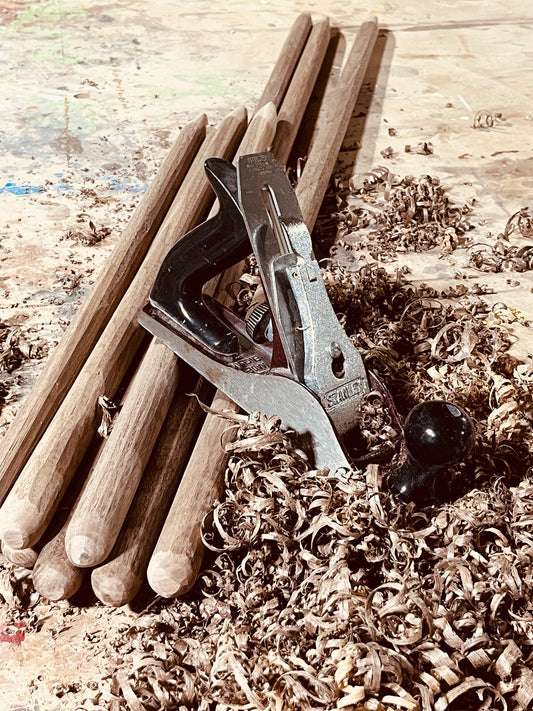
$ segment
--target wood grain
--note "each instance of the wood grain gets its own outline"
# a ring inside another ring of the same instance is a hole
[[[132,282],[55,416],[24,467],[0,510],[0,538],[13,548],[30,547],[36,543],[44,531],[86,450],[99,422],[98,397],[105,394],[112,399],[124,374],[132,360],[143,337],[143,332],[137,321],[137,313],[145,303],[161,262],[172,245],[204,216],[212,196],[203,169],[204,160],[211,156],[232,156],[246,128],[247,118],[245,109],[237,109],[230,114],[202,145],[145,258]]]
[[[128,511],[177,386],[178,374],[178,359],[166,346],[153,340],[149,346],[125,396],[124,404],[114,419],[112,429],[97,463],[92,468],[81,495],[74,509],[65,535],[65,546],[69,561],[79,567],[93,567],[106,559],[112,549]]]
[[[272,150],[281,164],[285,165],[288,159],[302,119],[324,59],[330,39],[330,26],[328,18],[324,18],[313,24],[310,34],[282,103],[279,113],[276,135],[273,143]]]
[[[284,42],[277,60],[254,111],[256,112],[271,101],[277,109],[281,104],[308,37],[312,26],[312,21],[309,13],[300,13],[294,22]]]
[[[147,192],[138,205],[109,258],[107,266],[80,307],[57,347],[52,353],[34,386],[22,404],[2,441],[2,452],[0,456],[0,503],[4,499],[13,482],[22,469],[81,369],[133,278],[164,218],[205,136],[207,119],[204,114],[182,128],[177,139],[159,169]]]

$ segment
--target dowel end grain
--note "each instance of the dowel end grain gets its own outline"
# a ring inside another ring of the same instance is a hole
[[[4,542],[2,542],[1,550],[6,560],[15,565],[24,568],[29,569],[33,568],[38,557],[38,553],[35,549],[31,548],[13,549]]]
[[[166,598],[170,598],[185,594],[194,584],[196,577],[196,572],[193,568],[190,557],[183,554],[176,555],[171,552],[163,551],[155,553],[149,563],[147,574],[148,581],[151,588],[158,594]]]
[[[104,541],[100,540],[97,535],[92,536],[87,534],[70,534],[67,528],[65,544],[68,559],[75,566],[82,568],[92,567],[97,565],[103,561],[107,556],[109,552]]]
[[[29,548],[36,544],[47,526],[36,528],[34,523],[39,521],[41,517],[38,509],[31,501],[24,499],[14,498],[9,501],[9,496],[0,511],[0,539],[10,548],[19,550]]]
[[[57,601],[70,598],[79,590],[83,581],[83,575],[82,571],[74,567],[61,566],[61,568],[49,564],[41,565],[37,563],[32,576],[33,584],[36,591],[45,598],[51,601]]]
[[[112,564],[94,569],[91,574],[91,582],[92,588],[96,596],[103,604],[114,607],[119,607],[128,603],[135,597],[141,586],[143,579],[137,575],[124,570],[114,570]]]

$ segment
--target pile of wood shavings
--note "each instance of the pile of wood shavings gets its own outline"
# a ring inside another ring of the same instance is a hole
[[[531,604],[533,593],[533,451],[532,418],[533,368],[509,357],[504,325],[476,295],[451,290],[445,295],[410,285],[402,274],[391,276],[379,265],[366,265],[357,274],[336,266],[323,271],[331,298],[366,360],[390,385],[402,411],[426,397],[452,396],[475,418],[479,441],[471,461],[463,469],[465,484],[448,503],[422,510],[398,504],[385,489],[387,467],[373,464],[345,479],[310,469],[277,419],[254,414],[240,427],[226,473],[225,495],[205,522],[203,536],[210,555],[191,595],[153,609],[114,641],[119,671],[109,678],[107,696],[118,709],[245,709],[294,710],[347,708],[356,711],[510,709],[524,711],[533,706],[533,615]]]
[[[529,322],[500,303],[490,308],[478,293],[472,293],[466,286],[439,291],[424,285],[413,287],[400,270],[393,277],[378,264],[366,264],[354,271],[333,264],[322,271],[330,298],[347,332],[363,355],[366,365],[386,383],[401,414],[405,416],[411,407],[426,399],[446,399],[456,403],[475,419],[478,433],[476,453],[465,484],[480,483],[500,474],[515,482],[526,476],[533,464],[533,362],[519,362],[508,353],[512,340],[507,321],[521,320],[524,326],[530,326]]]
[[[428,175],[418,177],[408,176],[401,178],[395,175],[386,168],[379,167],[366,174],[355,176],[350,180],[348,194],[343,196],[343,183],[338,183],[336,197],[337,210],[334,216],[337,223],[337,240],[345,241],[360,250],[365,250],[375,259],[393,262],[398,252],[427,250],[437,246],[449,252],[468,241],[466,235],[472,227],[469,219],[475,200],[458,206],[453,203],[436,177]]]
[[[498,234],[494,243],[477,243],[470,246],[469,265],[481,271],[490,272],[525,272],[533,269],[533,244],[510,244],[509,239],[513,233],[519,233],[521,237],[531,239],[533,235],[533,220],[526,206],[514,214],[508,220],[502,233]]]
[[[192,597],[165,605],[122,633],[116,657],[136,661],[123,663],[111,680],[118,709],[285,709],[421,710],[528,709],[533,701],[531,579],[533,480],[509,488],[502,482],[429,512],[399,505],[382,489],[379,469],[373,464],[347,481],[308,469],[275,419],[256,415],[240,428],[238,456],[232,456],[227,470],[226,495],[206,524],[203,537],[213,553]]]

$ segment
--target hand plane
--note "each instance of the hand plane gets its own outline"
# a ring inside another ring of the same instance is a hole
[[[380,389],[390,399],[385,389],[365,367],[361,355],[343,330],[332,307],[313,251],[310,233],[304,222],[295,193],[283,169],[269,152],[240,156],[236,167],[224,160],[214,158],[206,160],[205,171],[218,199],[219,213],[185,235],[168,253],[157,276],[147,304],[138,317],[141,324],[247,412],[258,411],[279,416],[285,427],[295,432],[299,446],[304,449],[315,467],[349,471],[352,467],[348,452],[350,439],[357,430],[358,417],[363,399],[371,390]],[[204,293],[208,281],[247,256],[254,253],[266,301],[245,317]],[[465,429],[470,444],[470,423],[461,410],[451,418],[456,431]],[[414,461],[411,456],[410,466],[421,464],[424,473],[432,463]]]

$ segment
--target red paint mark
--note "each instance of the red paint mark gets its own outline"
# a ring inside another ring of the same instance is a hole
[[[0,625],[0,642],[7,642],[18,646],[24,641],[25,637],[25,631],[28,625],[24,622],[17,622],[7,626],[5,625]],[[5,630],[13,628],[17,630],[12,633]]]

